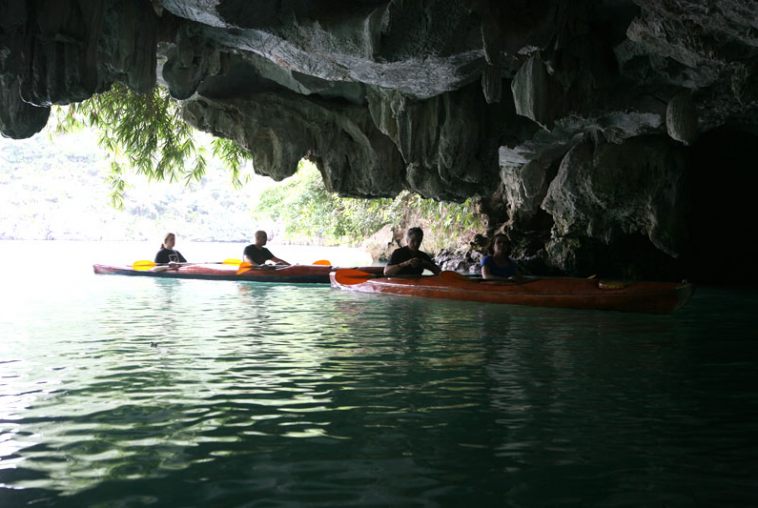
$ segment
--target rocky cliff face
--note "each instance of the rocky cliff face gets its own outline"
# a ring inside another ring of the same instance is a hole
[[[753,194],[758,135],[758,2],[753,0],[512,0],[255,0],[0,0],[0,132],[9,137],[26,138],[45,126],[50,105],[80,101],[120,80],[141,91],[162,82],[183,105],[185,117],[198,128],[235,140],[254,152],[256,171],[280,180],[292,174],[303,156],[316,161],[328,187],[346,196],[388,196],[405,189],[448,201],[479,195],[493,230],[507,231],[517,256],[560,271],[641,276],[688,276],[708,280],[743,280],[756,254],[745,235],[754,229],[746,206]],[[715,270],[717,256],[730,256]]]

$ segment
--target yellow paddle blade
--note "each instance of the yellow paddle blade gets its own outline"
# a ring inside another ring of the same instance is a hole
[[[137,260],[132,265],[132,269],[142,271],[147,271],[153,268],[158,265],[154,261],[148,260]]]
[[[324,259],[320,259],[322,260],[317,260],[312,263],[314,265],[319,265],[330,266],[332,265],[331,261]]]
[[[236,265],[240,265],[243,263],[242,260],[235,258],[227,258],[221,263],[224,264]]]

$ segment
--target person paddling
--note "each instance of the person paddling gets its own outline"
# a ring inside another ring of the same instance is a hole
[[[263,265],[270,260],[276,264],[283,265],[291,265],[288,262],[273,255],[265,246],[267,242],[267,232],[260,230],[255,232],[255,243],[247,246],[244,250],[243,255],[245,261],[254,265]]]
[[[154,261],[158,264],[168,265],[179,263],[186,263],[186,260],[180,252],[174,249],[176,241],[175,234],[173,233],[168,233],[165,237],[160,249],[156,255]]]
[[[406,234],[406,240],[407,246],[396,249],[391,255],[390,259],[384,270],[384,276],[420,276],[426,268],[431,271],[436,275],[442,271],[433,261],[429,255],[419,250],[423,237],[423,232],[421,228],[417,227],[411,227]]]
[[[485,256],[481,262],[481,277],[488,280],[512,280],[520,277],[520,272],[516,263],[508,255],[507,247],[508,240],[505,234],[498,234],[493,237],[492,251],[492,255]]]

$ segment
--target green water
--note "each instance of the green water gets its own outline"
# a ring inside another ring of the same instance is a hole
[[[82,256],[66,253],[64,266],[47,266],[48,245],[24,268],[3,263],[0,320],[0,506],[460,506],[609,506],[618,507],[758,506],[758,291],[700,288],[689,305],[672,317],[489,305],[342,293],[329,288],[94,276]]]

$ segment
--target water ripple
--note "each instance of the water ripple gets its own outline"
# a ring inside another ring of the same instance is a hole
[[[755,295],[702,290],[690,308],[675,316],[647,316],[431,301],[341,293],[330,288],[109,278],[87,287],[86,306],[54,312],[45,323],[24,314],[10,328],[1,321],[0,369],[0,505],[75,506],[134,506],[148,504],[191,506],[347,506],[366,505],[631,506],[754,505],[758,499],[752,480],[758,476],[758,452],[753,444],[758,408],[757,356],[752,313]]]

